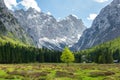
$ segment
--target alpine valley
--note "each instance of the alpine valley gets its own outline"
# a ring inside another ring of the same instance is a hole
[[[33,8],[29,8],[28,10],[22,10],[24,9],[12,11],[8,10],[4,3],[4,0],[1,0],[0,3],[0,23],[1,25],[0,30],[1,36],[5,36],[14,40],[40,48],[45,47],[49,49],[57,50],[61,50],[66,46],[71,47],[71,50],[76,51],[85,49],[90,48],[97,45],[114,39],[120,36],[120,26],[119,28],[120,22],[120,0],[113,0],[111,3],[101,10],[99,14],[93,22],[92,26],[90,28],[86,28],[86,27],[82,21],[83,20],[79,19],[74,15],[70,15],[61,20],[57,20],[50,14],[48,14],[41,12],[38,11]]]
[[[109,0],[86,0],[87,1],[84,5],[85,0],[51,0],[47,0],[49,2],[45,6],[46,2],[45,0],[0,0],[0,80],[120,80],[120,23],[120,0],[114,0],[108,5],[102,9],[98,15],[94,20],[90,28],[88,28],[84,25],[83,21],[76,16],[72,14],[68,15],[63,19],[57,20],[53,15],[40,11],[30,6],[41,3],[37,1],[42,1],[44,6],[50,7],[49,1],[57,2],[54,1],[61,1],[60,6],[55,4],[58,8],[59,7],[63,9],[63,2],[64,1],[69,5],[64,5],[66,7],[71,6],[71,2],[74,6],[78,8],[82,8],[86,7],[91,11],[93,10],[87,6],[90,4],[101,4],[106,3],[111,1]],[[11,5],[8,7],[4,1],[5,1]],[[20,6],[20,9],[16,8],[15,9],[16,5]],[[53,7],[51,8],[55,10],[60,10]],[[86,11],[83,11],[84,15],[86,15]],[[74,9],[70,8],[72,11],[76,11]],[[21,9],[21,7],[25,7],[26,8]],[[59,14],[59,11],[56,13],[55,14]],[[13,10],[9,8],[12,7]],[[80,10],[74,8],[78,11]],[[29,7],[27,10],[26,7]],[[39,4],[38,7],[40,9]]]

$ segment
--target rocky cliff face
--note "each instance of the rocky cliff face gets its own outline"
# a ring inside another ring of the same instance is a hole
[[[18,40],[27,44],[33,44],[33,42],[31,38],[29,36],[22,28],[19,24],[17,20],[10,12],[6,7],[4,3],[4,0],[0,0],[0,35],[3,35],[8,37],[13,38],[16,40]]]
[[[43,47],[43,46],[48,48],[51,49],[55,49],[60,50],[65,46],[70,46],[77,42],[82,33],[86,28],[83,23],[81,19],[77,19],[75,16],[71,15],[70,15],[64,19],[59,21],[56,20],[52,15],[46,14],[42,12],[38,12],[34,9],[33,8],[29,8],[27,11],[21,10],[16,11],[15,10],[14,15],[18,20],[19,24],[20,23],[27,33],[29,33],[36,43],[38,47]]]
[[[104,8],[103,8],[99,14],[93,22],[92,27],[86,30],[85,30],[79,41],[73,46],[73,49],[78,50],[86,49],[104,42],[111,40],[115,38],[120,37],[120,0],[114,0],[111,2],[112,3],[108,5]]]

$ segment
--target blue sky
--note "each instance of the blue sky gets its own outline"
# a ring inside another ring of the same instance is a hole
[[[101,9],[111,2],[113,0],[16,0],[18,1],[14,0],[5,0],[5,1],[8,6],[8,8],[13,10],[14,9],[18,9],[28,7],[25,9],[27,9],[31,6],[35,8],[40,11],[47,13],[49,12],[50,13],[57,19],[62,19],[67,16],[71,14],[73,14],[77,16],[78,16],[78,18],[82,19],[84,23],[87,27],[90,27],[95,16],[99,13]],[[21,2],[22,2],[22,4],[17,4]]]

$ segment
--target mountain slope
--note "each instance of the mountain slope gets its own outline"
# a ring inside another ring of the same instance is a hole
[[[76,57],[80,57],[77,62],[83,61],[83,60],[87,62],[88,62],[103,63],[101,64],[105,63],[103,64],[108,63],[106,64],[116,62],[120,62],[120,37],[118,38],[117,38],[113,40],[111,40],[107,42],[100,44],[96,46],[92,47],[88,49],[82,50],[78,52],[74,53],[78,56]],[[84,58],[81,57],[84,56]]]
[[[102,9],[100,13],[93,22],[92,27],[84,31],[84,32],[80,39],[73,47],[73,49],[78,50],[86,49],[104,42],[114,39],[120,36],[120,0],[113,0],[109,5]]]
[[[120,51],[120,37],[117,38],[112,40],[111,40],[107,42],[105,42],[96,46],[92,47],[88,49],[82,50],[80,51],[87,51],[85,52],[89,53],[93,52],[94,54],[94,52],[99,50],[104,51],[104,49],[108,48],[109,50],[110,51],[113,53],[117,50],[119,49]],[[110,53],[111,52],[109,52],[109,53]],[[104,54],[105,54],[105,53],[104,52]]]
[[[29,33],[36,43],[38,47],[46,47],[50,49],[54,49],[59,50],[63,49],[64,46],[70,46],[77,42],[79,38],[82,33],[86,28],[83,23],[81,19],[77,19],[75,16],[71,15],[70,15],[64,19],[59,21],[56,20],[52,15],[46,14],[42,12],[39,12],[32,8],[30,8],[26,11],[22,10],[18,10],[13,13],[14,15],[18,20],[18,21],[22,26],[24,30],[28,33]]]
[[[21,27],[17,21],[17,20],[10,12],[6,7],[4,3],[4,0],[0,0],[0,36],[5,36],[14,40],[19,41],[26,44],[33,45],[34,44],[32,40],[29,36]]]

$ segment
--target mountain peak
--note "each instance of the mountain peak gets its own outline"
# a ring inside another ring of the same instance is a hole
[[[26,11],[31,12],[39,12],[37,10],[31,7]]]
[[[36,9],[32,8],[31,6],[28,10],[28,11],[32,11]]]
[[[56,20],[54,17],[54,16],[41,12],[36,14],[35,12],[34,14],[34,10],[35,9],[31,8],[27,11],[24,11],[24,13],[19,12],[15,13],[15,15],[18,20],[18,21],[22,26],[23,24],[23,29],[25,29],[26,33],[27,31],[29,35],[32,36],[32,37],[34,41],[39,46],[37,47],[41,47],[43,46],[48,48],[51,49],[61,50],[65,46],[70,46],[77,42],[78,41],[78,37],[80,37],[80,36],[85,29],[86,29],[82,22],[73,15],[70,15],[64,19],[58,22]]]
[[[75,18],[73,19],[78,19],[78,17],[76,15],[70,14],[68,17],[72,19]]]
[[[85,49],[95,46],[104,42],[106,42],[114,39],[118,37],[120,37],[120,25],[119,27],[120,23],[120,0],[113,0],[110,5],[109,5],[102,9],[102,11],[101,11],[93,22],[91,28],[85,30],[79,41],[73,46],[74,49],[79,50]]]
[[[75,15],[69,14],[71,15],[67,16],[64,20],[74,20],[72,21],[78,20],[78,17]]]

